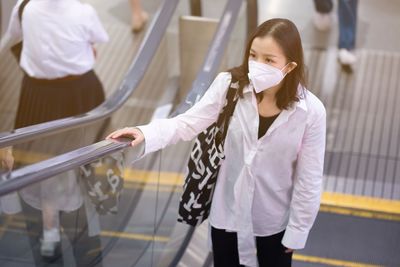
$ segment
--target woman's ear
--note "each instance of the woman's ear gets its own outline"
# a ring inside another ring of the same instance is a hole
[[[297,63],[295,62],[290,62],[289,64],[288,62],[287,68],[286,66],[287,70],[286,74],[290,73],[291,71],[297,67]]]

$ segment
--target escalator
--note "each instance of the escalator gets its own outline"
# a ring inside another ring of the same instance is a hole
[[[14,150],[19,167],[10,173],[3,172],[0,190],[1,199],[6,200],[2,206],[3,211],[12,206],[16,212],[2,213],[0,217],[1,232],[0,247],[0,266],[177,266],[192,231],[187,227],[176,230],[176,204],[179,199],[181,188],[179,184],[182,178],[183,166],[190,143],[161,151],[140,160],[142,147],[128,149],[129,140],[122,140],[118,143],[102,141],[86,146],[85,141],[103,136],[107,128],[114,129],[128,122],[138,124],[148,122],[166,98],[172,103],[177,90],[176,78],[161,82],[164,92],[147,90],[147,103],[133,93],[145,77],[146,69],[152,69],[152,58],[160,59],[160,48],[167,42],[163,36],[167,31],[172,17],[180,15],[178,1],[167,0],[161,4],[125,77],[119,86],[101,106],[85,114],[15,130],[11,132],[0,134],[0,147],[11,146],[22,148]],[[245,2],[238,0],[228,0],[225,6],[203,64],[197,74],[187,98],[174,108],[176,114],[190,107],[205,91],[215,76],[228,43],[237,43],[237,38],[231,38],[232,29],[238,26],[235,22],[246,7]],[[111,194],[106,196],[118,203],[118,209],[107,210],[104,203],[97,205],[93,199],[87,196],[90,189],[85,181],[75,178],[86,176],[101,177],[103,183],[112,187],[123,183],[123,189],[119,198]],[[43,220],[59,223],[61,239],[55,246],[55,253],[50,256],[45,255],[42,243]],[[55,154],[47,154],[38,150],[24,149],[24,143],[50,140],[55,139],[47,142],[47,147],[75,141],[73,146],[64,147]],[[174,186],[165,188],[159,180],[168,180]],[[39,205],[46,208],[46,212],[35,209]],[[104,126],[102,122],[112,116],[111,120]],[[125,115],[125,121],[113,119]],[[244,45],[245,33],[238,46]],[[62,210],[58,215],[53,215],[58,208]],[[239,62],[232,62],[230,68]],[[14,193],[19,190],[19,197]],[[66,135],[69,130],[74,133]]]

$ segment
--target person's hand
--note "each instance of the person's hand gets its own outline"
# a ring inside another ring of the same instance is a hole
[[[285,253],[293,253],[294,251],[294,249],[286,248],[285,251]]]
[[[0,158],[2,166],[2,167],[8,169],[6,170],[11,170],[13,167],[14,162],[14,158],[12,154],[12,149],[9,147],[5,148],[0,149]]]
[[[133,139],[132,143],[131,141],[131,146],[134,146],[139,144],[144,141],[144,136],[142,132],[137,128],[133,127],[127,127],[120,129],[113,132],[106,137],[107,140],[114,139],[124,137]]]

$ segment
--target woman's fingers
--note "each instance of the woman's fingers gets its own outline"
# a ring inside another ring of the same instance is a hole
[[[144,140],[144,137],[141,131],[137,129],[135,129],[134,136],[134,140],[132,140],[131,145],[132,146],[139,144]]]
[[[292,253],[295,251],[292,249],[286,248],[285,253]]]
[[[133,128],[122,128],[124,129],[120,129],[113,132],[106,137],[106,139],[114,139],[118,138],[122,136],[127,136],[125,137],[132,136],[130,137],[134,138],[134,133]]]
[[[142,133],[139,129],[132,127],[125,127],[127,128],[120,129],[113,132],[106,137],[106,139],[114,139],[122,137],[125,137],[133,139],[131,142],[131,146],[137,145],[137,144],[141,143],[144,139],[144,137]]]

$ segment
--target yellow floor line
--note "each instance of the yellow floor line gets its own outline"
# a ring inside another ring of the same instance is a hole
[[[344,267],[384,267],[381,265],[374,265],[362,263],[347,261],[340,260],[327,258],[318,257],[305,255],[294,253],[293,256],[293,260],[311,263],[316,263],[323,264],[331,266]]]
[[[400,215],[400,201],[389,200],[370,197],[360,196],[345,194],[329,192],[323,192],[323,204],[336,207],[349,208],[353,209],[374,211],[378,212],[394,214]]]
[[[351,208],[344,208],[338,207],[326,206],[322,203],[320,207],[320,212],[332,213],[337,214],[343,215],[360,217],[373,219],[377,219],[395,221],[399,221],[400,223],[400,216],[395,214],[382,213],[375,211],[356,210]]]
[[[101,236],[108,237],[116,237],[121,238],[138,240],[153,241],[153,240],[159,242],[167,242],[169,241],[169,237],[159,236],[155,236],[142,234],[130,233],[123,232],[107,231],[101,231]]]

